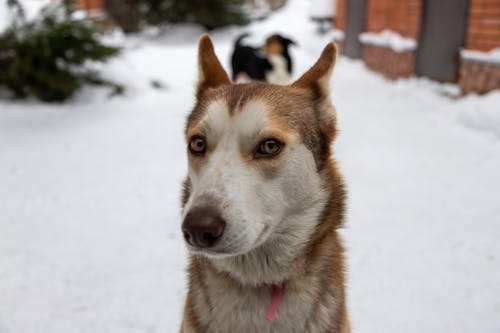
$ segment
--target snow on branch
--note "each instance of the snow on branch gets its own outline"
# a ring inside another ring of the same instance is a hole
[[[361,43],[371,45],[389,48],[396,52],[411,51],[417,49],[417,43],[415,39],[404,37],[398,33],[390,30],[385,30],[379,33],[364,32],[359,35],[359,39]]]
[[[463,49],[460,51],[460,55],[462,59],[467,60],[479,62],[483,62],[488,63],[500,65],[500,47],[496,47],[498,48],[493,49],[488,52],[479,51],[475,50],[471,50]]]

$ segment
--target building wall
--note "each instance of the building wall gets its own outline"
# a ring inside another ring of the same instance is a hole
[[[385,30],[391,30],[406,38],[411,38],[418,41],[420,31],[422,4],[422,0],[368,0],[366,20],[366,31],[372,33],[379,33]],[[381,73],[387,78],[395,79],[412,76],[415,68],[416,51],[410,51],[398,52],[387,47],[364,44],[363,47],[363,59],[368,68]]]
[[[389,48],[380,47],[372,45],[363,45],[363,59],[367,67],[375,71],[383,74],[387,79],[394,80],[401,78],[408,78],[413,75],[415,66],[415,52],[413,51],[396,52]]]
[[[337,0],[336,9],[336,15],[334,19],[334,27],[339,30],[345,31],[345,27],[346,9],[346,1],[349,1],[347,0]]]
[[[77,6],[83,9],[90,10],[102,10],[103,8],[103,1],[101,0],[80,0],[78,1],[77,2]]]
[[[467,94],[472,92],[480,94],[486,93],[495,89],[500,89],[500,65],[496,64],[481,62],[466,60],[461,59],[460,76],[459,85],[463,94]]]
[[[468,29],[467,32],[466,48],[469,49],[484,51],[489,51],[496,47],[500,47],[500,0],[470,0],[469,9]]]
[[[470,0],[466,42],[465,49],[472,50],[487,52],[495,48],[500,48],[500,0]],[[481,94],[496,89],[500,89],[500,64],[463,59],[461,59],[460,66],[460,74],[459,83],[462,93],[466,94],[472,92]]]
[[[377,33],[387,29],[398,33],[404,37],[413,38],[418,42],[420,38],[424,0],[368,0],[366,18],[366,32]],[[487,52],[495,48],[500,48],[500,0],[469,0],[469,9],[467,21],[465,49]],[[394,79],[411,76],[415,71],[416,51],[397,52],[389,48],[364,44],[362,49],[363,59],[366,65],[373,70],[384,74],[387,78]],[[496,89],[500,89],[500,64],[461,59],[460,66],[459,84],[463,93],[475,92],[483,93]],[[345,31],[346,6],[347,0],[337,0],[337,7],[336,28]]]
[[[422,0],[369,0],[367,8],[367,23],[366,27],[368,32],[380,32],[386,29],[392,30],[400,34],[404,37],[418,39],[420,28],[420,24]]]

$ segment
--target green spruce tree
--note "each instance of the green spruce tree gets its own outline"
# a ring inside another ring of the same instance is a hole
[[[246,24],[248,20],[243,10],[243,5],[246,0],[129,0],[131,4],[135,7],[145,21],[149,24],[159,24],[168,22],[172,23],[185,22],[190,22],[197,23],[208,29],[212,29],[229,25],[241,25]]]
[[[22,97],[34,96],[44,101],[62,101],[69,97],[85,83],[111,86],[115,92],[120,92],[123,87],[101,78],[97,72],[87,69],[85,65],[86,61],[105,61],[119,52],[118,48],[103,45],[96,36],[95,30],[89,23],[82,19],[75,19],[73,13],[73,1],[66,0],[60,5],[52,4],[44,8],[37,19],[30,22],[26,21],[23,9],[17,0],[9,0],[12,20],[9,28],[0,35],[0,87],[5,86],[17,96]]]

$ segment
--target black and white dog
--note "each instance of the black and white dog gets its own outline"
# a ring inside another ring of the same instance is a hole
[[[292,70],[292,60],[289,53],[288,47],[296,44],[293,41],[278,34],[267,37],[265,44],[262,48],[258,48],[246,45],[242,45],[242,40],[249,34],[242,34],[235,42],[234,49],[231,60],[232,68],[232,77],[234,82],[246,82],[254,80],[261,81],[265,81],[269,83],[285,85],[290,83]]]

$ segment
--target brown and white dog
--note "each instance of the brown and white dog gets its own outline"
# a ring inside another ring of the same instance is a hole
[[[336,133],[336,115],[329,96],[329,80],[336,58],[336,46],[329,43],[314,66],[290,86],[280,86],[263,83],[232,84],[216,56],[210,38],[205,34],[199,40],[199,78],[196,91],[196,105],[187,120],[186,135],[189,166],[183,194],[183,233],[190,253],[189,286],[180,332],[185,333],[254,333],[279,332],[350,333],[345,297],[344,250],[337,232],[343,221],[345,192],[343,182],[331,154],[331,145]]]

